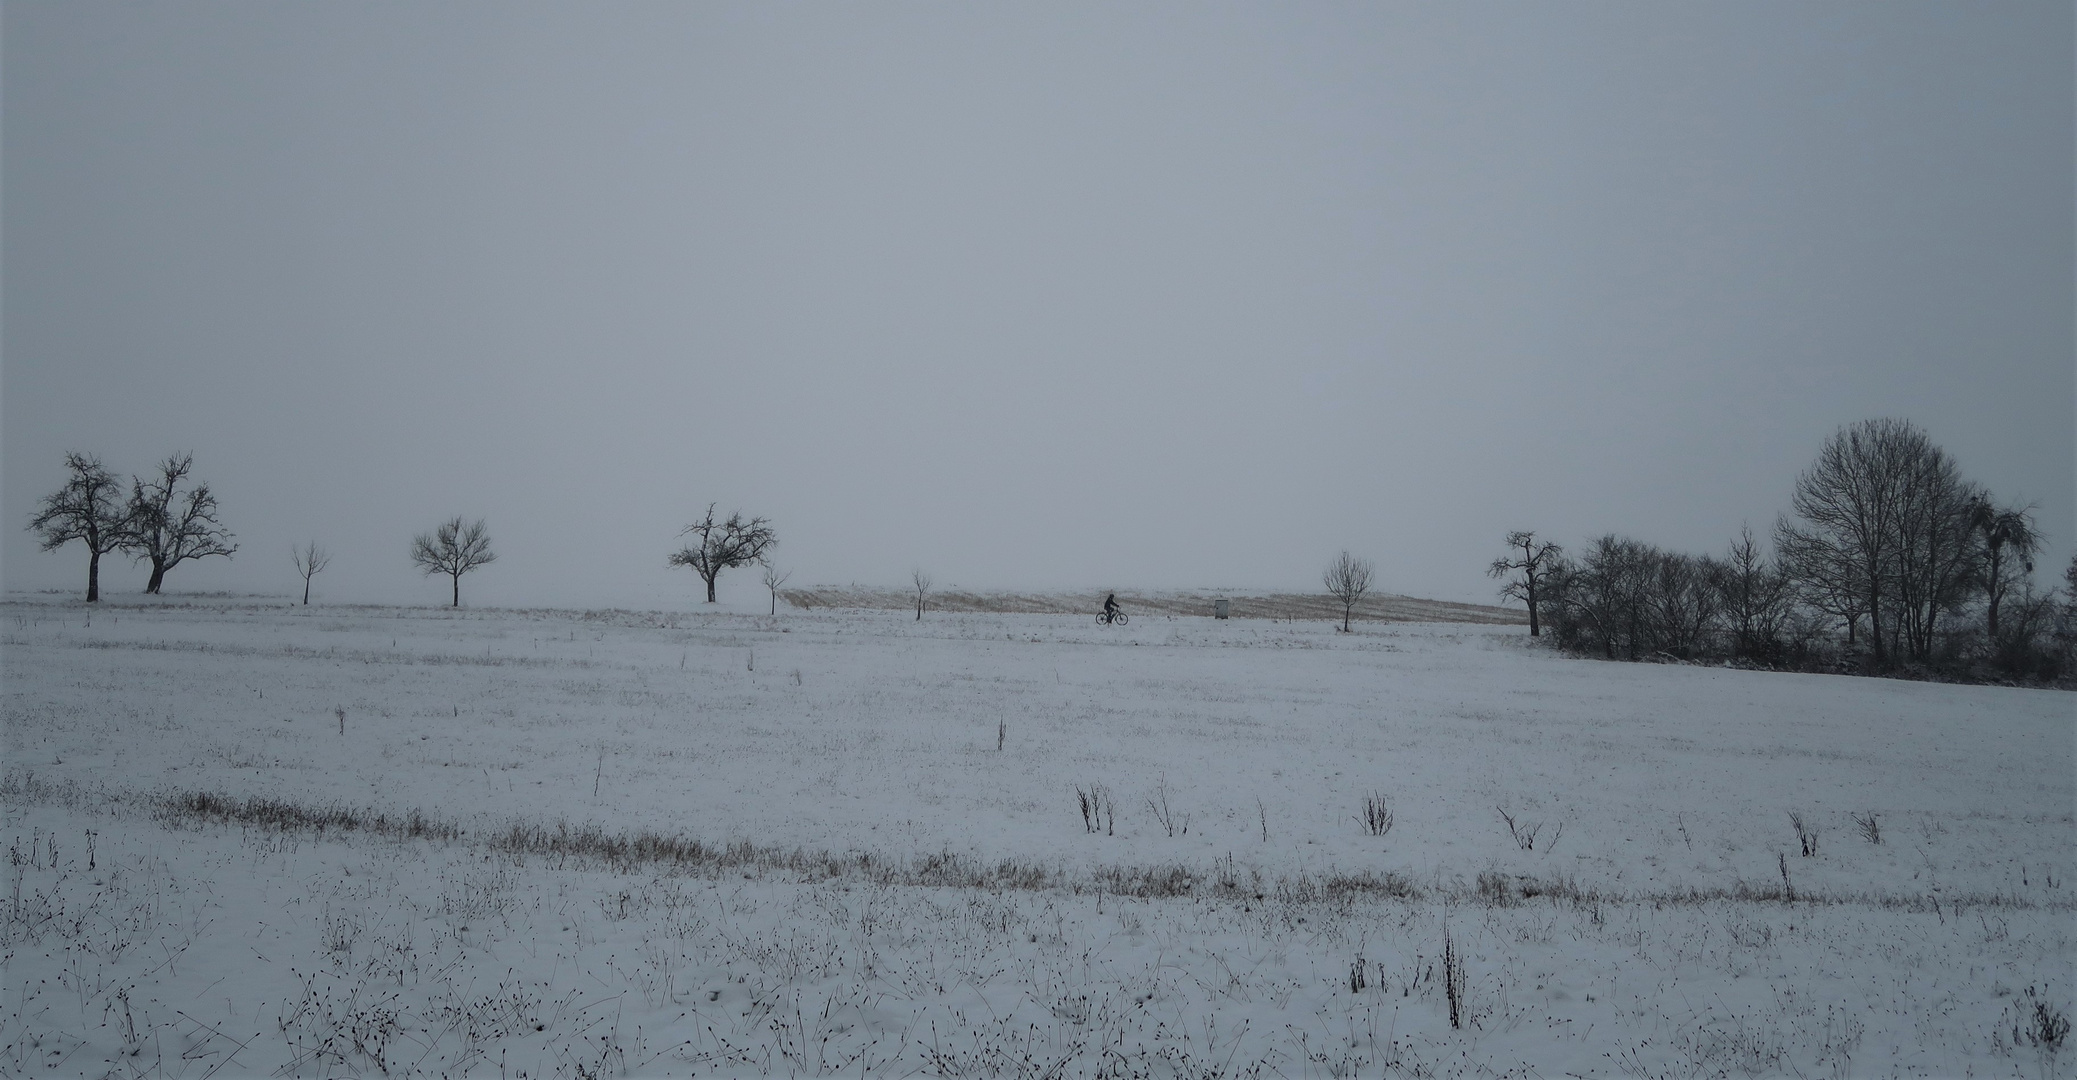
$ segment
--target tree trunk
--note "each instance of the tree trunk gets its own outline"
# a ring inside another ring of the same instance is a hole
[[[1344,625],[1342,629],[1345,633],[1350,632],[1350,620],[1353,606],[1345,604]]]
[[[98,565],[100,557],[100,552],[90,552],[89,579],[86,598],[87,602],[98,602],[99,598],[98,581]]]
[[[460,574],[451,574],[453,589],[452,607],[458,608],[459,604],[459,592],[458,587]]]
[[[159,594],[160,592],[166,568],[161,558],[154,556],[152,560],[153,569],[145,591],[150,594]]]
[[[771,615],[775,617],[776,613],[776,590],[773,590],[772,595],[772,602]]]
[[[1540,627],[1538,618],[1537,599],[1534,582],[1534,573],[1532,571],[1526,575],[1527,583],[1527,596],[1530,624],[1531,637],[1540,636]]]
[[[310,578],[306,575],[306,584],[302,602],[305,607],[309,604]]]
[[[1989,552],[1987,631],[1990,638],[1994,644],[1998,638],[1999,608],[2002,590],[2002,563],[2000,547],[1996,545],[1990,545]]]
[[[1869,597],[1870,638],[1873,645],[1874,657],[1878,669],[1887,668],[1885,644],[1883,637],[1880,610],[1879,589],[1871,586]]]
[[[715,574],[711,575],[705,576],[705,580],[707,588],[707,602],[712,603],[716,602],[716,580],[718,576],[718,569]]]

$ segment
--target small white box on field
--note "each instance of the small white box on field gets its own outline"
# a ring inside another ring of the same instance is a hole
[[[1221,598],[1214,601],[1214,612],[1215,618],[1223,620],[1229,618],[1230,606],[1230,600]]]

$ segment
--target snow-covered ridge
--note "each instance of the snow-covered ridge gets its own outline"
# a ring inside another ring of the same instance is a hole
[[[1341,604],[1328,595],[1237,590],[1149,591],[1119,590],[1116,597],[1129,614],[1212,616],[1215,600],[1228,600],[1231,618],[1290,620],[1294,619],[1341,620]],[[1107,590],[1056,592],[978,592],[949,589],[928,594],[928,609],[949,612],[1041,614],[1093,613],[1100,610]],[[1526,626],[1526,612],[1497,606],[1466,604],[1386,594],[1366,595],[1354,608],[1354,618],[1373,621],[1455,622]],[[854,585],[780,589],[780,598],[801,609],[840,608],[913,611],[917,601],[913,591]]]

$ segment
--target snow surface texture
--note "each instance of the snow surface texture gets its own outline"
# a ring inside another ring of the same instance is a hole
[[[1140,615],[1120,629],[1065,615],[819,610],[778,615],[308,608],[229,600],[100,608],[18,597],[4,610],[8,905],[0,1073],[44,1075],[671,1074],[1803,1076],[2068,1074],[2077,1046],[2055,1035],[2072,1008],[2073,697],[2058,692],[1567,660],[1532,645],[1519,627],[1371,622],[1344,636],[1327,624]],[[1092,832],[1082,802],[1100,790],[1111,815]]]

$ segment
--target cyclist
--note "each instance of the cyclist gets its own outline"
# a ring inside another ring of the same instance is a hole
[[[1120,611],[1114,592],[1108,594],[1104,604],[1104,619],[1107,623],[1115,621]]]

